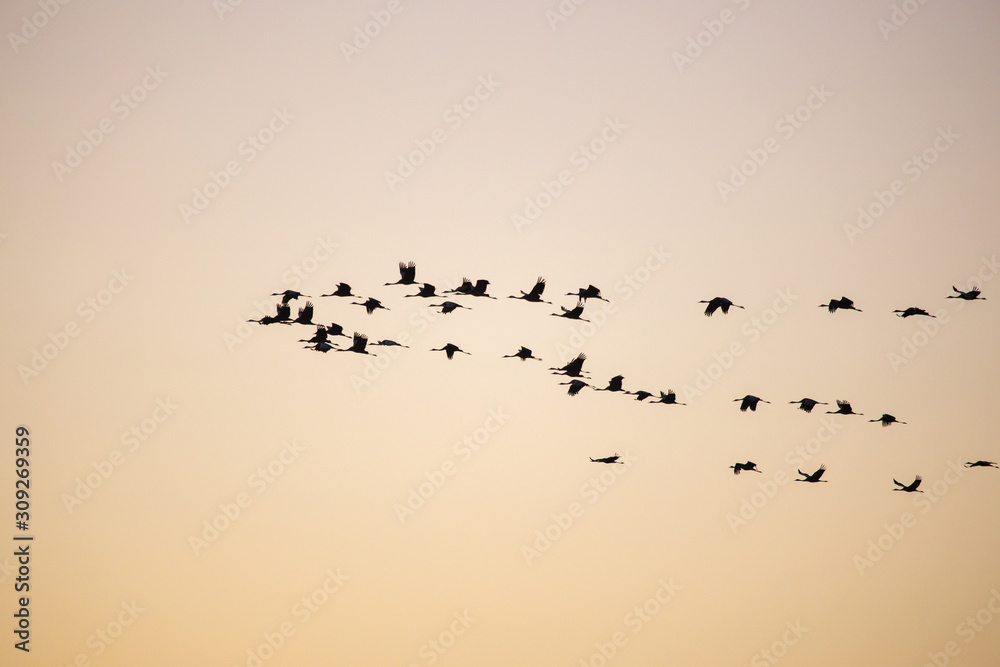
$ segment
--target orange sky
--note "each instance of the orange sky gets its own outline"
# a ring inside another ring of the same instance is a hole
[[[1000,12],[995,3],[582,3],[276,3],[226,0],[133,6],[8,2],[0,11],[7,47],[0,70],[1,246],[4,293],[3,412],[9,438],[21,424],[31,429],[31,653],[15,650],[14,451],[0,468],[10,540],[0,560],[0,610],[7,619],[2,665],[663,665],[992,665],[1000,651],[1000,471],[963,464],[1000,458],[997,210]],[[272,313],[286,288],[312,296],[316,321],[368,334],[371,356],[302,350],[314,327],[246,323]],[[493,298],[449,297],[467,308],[444,315],[399,279],[398,262],[416,262],[416,281],[444,290],[484,278]],[[589,385],[572,397],[549,370],[584,352]],[[677,406],[594,389],[620,373],[626,390],[677,391]],[[587,300],[582,322],[556,317],[590,284],[608,300]],[[718,295],[744,307],[705,318],[700,302]],[[507,298],[529,290],[542,275],[546,305]],[[848,295],[862,312],[827,312],[818,305]],[[953,288],[979,287],[986,301],[949,300]],[[745,413],[734,400],[750,393],[768,401]],[[346,281],[360,298],[319,297]],[[788,402],[806,397],[825,402],[809,415]],[[843,398],[864,416],[826,415]],[[389,308],[369,315],[356,302],[370,296]],[[525,345],[543,361],[503,359]],[[825,464],[824,484],[794,482]],[[761,470],[734,476],[730,466],[750,459]],[[899,318],[892,312],[914,306],[936,316]],[[921,475],[923,493],[893,492]],[[469,355],[429,351],[453,342]],[[907,424],[869,423],[888,412]],[[624,465],[591,463],[618,453]],[[372,346],[387,338],[409,347]]]

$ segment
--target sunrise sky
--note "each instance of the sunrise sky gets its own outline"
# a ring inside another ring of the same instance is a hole
[[[1000,649],[1000,471],[964,463],[1000,460],[1000,279],[1000,124],[1000,7],[994,2],[497,2],[282,2],[68,3],[16,0],[1,7],[0,242],[4,322],[0,385],[9,451],[0,468],[7,545],[0,560],[2,665],[650,666],[993,666]],[[14,649],[14,431],[31,429],[31,653]],[[316,321],[410,346],[372,347],[370,356],[302,349],[314,327],[246,323],[272,313],[286,288],[312,296]],[[582,352],[592,387],[623,374],[625,390],[676,391],[680,407],[586,388],[573,398],[550,371]],[[467,308],[443,316],[398,279],[401,260],[440,293],[466,278],[489,280],[488,298],[451,297]],[[588,300],[582,322],[554,317],[591,283],[608,301]],[[745,307],[705,318],[700,302],[719,295]],[[545,277],[545,305],[513,299]],[[862,311],[829,313],[817,306],[844,295]],[[750,393],[770,402],[743,414],[734,400]],[[947,299],[953,288],[980,288],[986,300]],[[806,397],[825,402],[809,415],[788,402]],[[825,484],[791,481],[826,465]],[[388,307],[369,316],[356,302],[370,296]],[[861,416],[825,415],[845,398]],[[346,281],[360,299],[323,296]],[[762,472],[733,475],[732,464],[750,459]],[[920,474],[924,493],[893,492]],[[526,346],[543,362],[503,358]],[[906,307],[921,307],[937,317],[896,317]],[[437,349],[449,342],[468,352],[449,360]],[[869,423],[888,412],[907,424]],[[590,463],[618,453],[625,465]]]

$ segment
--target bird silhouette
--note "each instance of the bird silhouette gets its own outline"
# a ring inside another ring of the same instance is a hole
[[[826,411],[827,414],[860,415],[859,416],[864,414],[854,412],[851,405],[848,401],[844,400],[837,400],[838,409],[835,411]]]
[[[964,466],[968,468],[975,467],[991,467],[995,468],[1000,467],[996,462],[980,460],[973,462],[966,462]]]
[[[601,290],[591,284],[587,287],[578,289],[578,291],[574,293],[567,293],[568,296],[577,296],[579,300],[585,301],[588,299],[593,298],[608,302],[608,299],[601,296]]]
[[[521,299],[535,303],[544,303],[549,304],[552,302],[544,301],[540,298],[546,286],[545,278],[538,277],[535,284],[529,292],[521,291],[521,296],[510,295],[509,298]]]
[[[605,391],[618,392],[623,391],[622,384],[624,376],[620,375],[616,375],[610,379],[607,387],[602,389],[594,388],[599,391]]]
[[[652,402],[653,404],[660,403],[671,405],[686,405],[685,403],[681,403],[677,402],[676,397],[676,393],[671,389],[666,393],[660,391],[660,398],[657,400]]]
[[[581,317],[584,309],[584,300],[580,299],[577,304],[577,306],[572,309],[568,309],[562,306],[559,306],[563,312],[561,314],[557,313],[550,313],[550,315],[588,322],[590,321]]]
[[[421,297],[426,298],[439,296],[435,293],[436,289],[433,284],[423,283],[419,290],[417,294],[413,294],[403,295],[406,297]]]
[[[315,334],[309,339],[301,339],[297,342],[318,343],[328,343],[329,333],[325,326],[320,324],[318,325]]]
[[[820,479],[826,471],[826,466],[821,464],[820,468],[811,474],[808,474],[798,469],[798,473],[803,476],[803,479],[797,479],[794,481],[811,482],[809,483],[825,482],[829,481]]]
[[[300,292],[292,290],[286,290],[279,293],[272,293],[271,296],[282,296],[282,304],[286,304],[290,301],[304,296],[307,298],[312,298],[305,295]]]
[[[452,301],[446,301],[440,304],[433,304],[429,307],[434,308],[441,308],[442,314],[447,314],[452,312],[456,309],[460,308],[467,309],[472,309]]]
[[[463,276],[462,282],[459,286],[454,289],[450,290],[445,290],[444,293],[467,294],[471,294],[474,288],[473,284],[469,278]]]
[[[410,261],[409,263],[400,262],[399,265],[400,279],[392,283],[385,283],[385,285],[412,285],[415,281],[415,271],[416,269],[414,261]]]
[[[762,471],[758,470],[755,463],[751,461],[748,461],[744,463],[739,462],[729,467],[733,469],[735,475],[739,475],[743,471],[749,471],[761,473]]]
[[[563,385],[569,385],[568,395],[573,396],[577,395],[583,388],[589,386],[589,384],[582,380],[574,379],[567,382],[562,382],[558,384]]]
[[[642,401],[649,397],[654,395],[650,392],[642,390],[637,390],[639,391],[631,392],[629,391],[623,392],[630,395],[635,395],[637,401]]]
[[[318,341],[313,345],[307,345],[303,347],[306,349],[310,349],[321,352],[325,353],[331,350],[339,350],[327,341]]]
[[[364,334],[354,332],[351,347],[343,349],[338,349],[338,351],[352,352],[362,354],[371,354],[366,348],[368,341],[368,337]]]
[[[825,307],[832,313],[839,309],[848,309],[863,312],[854,306],[854,302],[850,299],[846,297],[842,297],[839,299],[831,299],[828,304],[820,304],[820,307]]]
[[[532,351],[528,348],[521,346],[518,351],[514,354],[510,355],[503,355],[503,358],[518,358],[523,361],[528,359],[541,360],[537,357],[533,356]]]
[[[590,458],[590,462],[595,462],[607,464],[620,464],[624,465],[624,463],[619,461],[620,455],[616,454],[615,455],[596,459]]]
[[[697,302],[708,304],[704,312],[705,316],[712,316],[717,310],[721,309],[724,314],[728,314],[730,307],[734,307],[743,309],[743,306],[737,305],[727,298],[721,297],[715,297],[710,300],[704,300]]]
[[[368,314],[371,315],[375,310],[379,309],[383,309],[390,310],[382,305],[380,301],[374,298],[369,298],[364,302],[350,302],[354,305],[364,306]]]
[[[900,310],[898,309],[893,311],[899,317],[905,318],[920,315],[934,318],[936,315],[931,315],[924,309],[916,307],[909,307],[904,310]]]
[[[739,408],[743,412],[748,410],[752,411],[756,411],[759,402],[769,403],[769,401],[763,400],[756,396],[749,394],[741,398],[734,399],[734,402],[740,400],[741,404]]]
[[[351,337],[344,333],[344,327],[336,323],[332,323],[326,326],[326,331],[329,336],[341,336],[350,338]]]
[[[974,286],[968,291],[963,291],[954,286],[953,289],[957,294],[948,295],[946,298],[957,298],[969,301],[974,300],[986,300],[986,297],[980,297],[981,292],[978,287]]]
[[[876,419],[869,420],[869,422],[881,422],[882,426],[886,427],[894,423],[905,424],[907,422],[900,421],[892,415],[887,413],[883,413],[881,417]]]
[[[321,297],[328,297],[332,296],[341,297],[358,297],[358,295],[353,294],[351,290],[352,289],[349,284],[341,282],[337,284],[335,291],[329,294],[322,294]]]
[[[820,402],[810,398],[805,398],[795,401],[790,401],[790,404],[800,404],[800,409],[810,414],[815,406],[820,404],[824,405],[828,405],[828,403]]]
[[[371,345],[376,346],[394,346],[398,347],[409,348],[409,346],[397,342],[393,340],[388,339],[384,339],[377,342],[371,343]]]
[[[444,347],[435,349],[431,349],[430,351],[444,351],[446,355],[449,360],[453,359],[455,353],[460,352],[466,354],[471,354],[464,351],[454,344],[448,343]]]
[[[476,297],[482,297],[494,299],[495,297],[489,295],[486,292],[489,281],[484,279],[479,279],[474,286],[469,294]]]
[[[580,377],[582,374],[582,366],[587,357],[584,353],[579,353],[574,359],[562,367],[558,368],[549,368],[550,371],[554,371],[554,374],[563,374],[572,377]]]
[[[314,312],[314,303],[308,300],[304,306],[299,308],[297,317],[293,320],[289,320],[288,324],[298,324],[313,325],[312,319]]]
[[[265,326],[274,323],[286,323],[290,321],[291,317],[291,307],[284,301],[276,306],[276,314],[272,316],[264,316],[257,320],[246,320],[249,322],[255,322]]]
[[[904,485],[895,479],[892,480],[899,488],[894,488],[893,491],[916,492],[924,492],[918,490],[923,478],[919,475],[917,475],[912,483],[908,485]]]

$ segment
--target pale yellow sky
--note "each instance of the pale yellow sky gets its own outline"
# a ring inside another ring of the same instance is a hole
[[[995,3],[573,3],[277,3],[223,0],[135,6],[9,2],[0,11],[6,45],[0,70],[0,261],[4,290],[4,428],[31,430],[30,653],[15,649],[14,451],[0,468],[10,535],[0,565],[3,665],[692,665],[993,665],[1000,650],[999,471],[963,463],[999,459],[997,160],[1000,149],[1000,11]],[[409,348],[370,347],[376,356],[304,351],[312,327],[246,324],[272,310],[286,288],[314,296],[316,321],[408,344]],[[594,387],[621,373],[626,390],[676,391],[683,406],[657,405],[587,388],[573,398],[549,371],[581,352]],[[490,299],[454,297],[468,309],[441,316],[398,280],[397,262],[413,260],[418,280],[445,290],[465,278],[489,280]],[[807,415],[788,401],[848,399],[862,416]],[[550,317],[592,283],[611,301],[588,301],[583,323]],[[350,299],[318,298],[342,281],[390,308],[369,316]],[[545,305],[511,300],[539,276],[546,277]],[[717,295],[745,307],[706,319],[700,302]],[[845,295],[863,311],[828,313],[817,306]],[[981,287],[985,301],[947,299],[953,287]],[[743,414],[734,400],[748,393],[770,402]],[[891,312],[912,305],[938,316],[900,319]],[[450,361],[434,349],[451,342],[469,352]],[[824,464],[826,484],[793,482]],[[524,345],[544,362],[502,359]],[[763,472],[733,475],[730,465],[749,459]],[[884,412],[908,423],[884,428],[870,421]],[[892,492],[920,475],[923,493]],[[589,462],[618,453],[625,466]]]

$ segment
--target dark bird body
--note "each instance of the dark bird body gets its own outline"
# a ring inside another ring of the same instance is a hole
[[[985,297],[980,297],[981,292],[977,286],[968,291],[959,290],[957,287],[953,286],[953,290],[956,294],[949,295],[945,298],[959,298],[967,301],[976,300],[986,300]]]
[[[370,316],[376,309],[381,309],[390,310],[382,305],[380,301],[374,298],[369,298],[364,302],[352,302],[352,305],[359,305],[365,307],[366,311]]]
[[[336,287],[335,291],[329,294],[319,295],[322,297],[328,297],[332,296],[341,297],[356,297],[359,295],[352,294],[351,287],[349,284],[341,282]]]
[[[761,473],[762,471],[758,470],[755,463],[751,461],[748,461],[744,463],[737,463],[729,467],[733,469],[735,475],[739,475],[743,471],[749,471]]]
[[[434,308],[441,308],[442,314],[448,314],[459,308],[471,309],[467,307],[452,301],[446,301],[440,304],[433,304],[429,307]]]
[[[563,374],[572,377],[580,377],[582,374],[582,366],[587,357],[584,353],[579,353],[574,359],[562,367],[558,368],[550,368],[549,370],[553,371],[557,374]]]
[[[756,411],[759,402],[768,403],[770,402],[753,395],[747,395],[741,398],[735,399],[733,401],[741,401],[740,410],[744,412],[748,410],[752,411]]]
[[[921,476],[917,475],[912,483],[908,485],[904,485],[895,479],[892,481],[900,488],[894,488],[893,491],[916,492],[924,492],[917,490],[922,481]]]
[[[854,302],[850,299],[846,297],[842,297],[839,299],[831,299],[828,304],[821,304],[820,307],[825,307],[832,313],[839,309],[850,310],[854,310],[859,312],[863,312],[854,306]]]
[[[434,292],[436,292],[436,288],[433,284],[423,283],[419,289],[418,293],[405,295],[405,297],[418,297],[429,298],[439,296]]]
[[[708,304],[704,312],[705,316],[712,316],[717,310],[721,310],[724,314],[728,314],[730,308],[734,307],[743,309],[743,306],[737,305],[727,298],[721,297],[715,297],[710,300],[703,300],[698,302]]]
[[[521,346],[518,351],[514,354],[510,355],[503,355],[503,358],[518,358],[523,361],[528,359],[541,360],[537,357],[533,356],[532,351],[528,348]]]
[[[542,294],[546,286],[546,282],[544,278],[538,277],[535,284],[529,292],[521,291],[521,296],[509,296],[509,298],[521,299],[535,303],[550,303],[541,299]]]
[[[676,393],[672,389],[665,393],[660,390],[660,398],[652,403],[655,404],[659,403],[671,405],[686,405],[685,403],[681,403],[677,402],[676,397]]]
[[[811,482],[809,483],[825,482],[829,481],[821,479],[826,470],[825,465],[821,465],[820,468],[811,474],[807,474],[798,469],[798,473],[804,477],[801,479],[797,479],[794,481]]]
[[[551,315],[566,318],[588,322],[590,321],[582,317],[584,309],[584,302],[582,299],[578,301],[577,306],[572,309],[568,309],[562,306],[559,306],[563,312],[561,314],[551,313]]]
[[[904,310],[900,310],[898,309],[893,311],[898,316],[904,318],[921,315],[934,318],[936,315],[931,315],[924,309],[916,307],[909,307]]]
[[[400,278],[396,282],[390,283],[385,283],[385,285],[410,285],[415,283],[415,263],[411,261],[408,263],[400,262],[399,265]]]
[[[292,290],[285,290],[284,292],[278,293],[271,293],[272,296],[282,296],[282,304],[286,304],[290,301],[296,299],[300,297],[306,296],[306,298],[312,298],[305,295],[300,292]]]
[[[572,380],[567,382],[558,383],[561,385],[570,385],[567,393],[571,396],[575,396],[585,387],[590,386],[585,381],[577,379]]]
[[[828,403],[820,402],[810,398],[804,398],[797,401],[791,401],[790,404],[800,404],[800,409],[810,414],[815,406],[820,404],[824,405],[828,405]]]
[[[444,347],[440,348],[432,349],[429,351],[444,351],[446,355],[449,360],[453,359],[456,352],[459,352],[465,354],[471,354],[464,351],[454,344],[448,343]]]
[[[902,421],[897,420],[894,416],[884,412],[880,418],[869,420],[869,422],[880,422],[884,428],[894,423],[905,424],[907,423]]]
[[[861,415],[864,413],[858,413],[854,412],[851,405],[848,401],[844,400],[837,400],[838,409],[835,411],[827,411],[827,414],[857,415]]]

